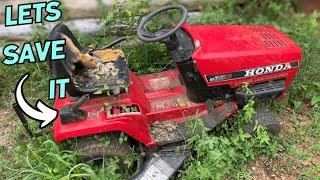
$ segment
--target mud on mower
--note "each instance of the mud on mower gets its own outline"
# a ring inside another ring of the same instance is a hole
[[[77,139],[77,148],[83,152],[85,160],[97,161],[110,156],[126,157],[134,145],[139,152],[138,172],[134,178],[139,179],[167,179],[173,175],[190,153],[187,148],[177,153],[176,148],[184,144],[191,135],[187,120],[201,118],[204,125],[211,130],[236,113],[239,106],[243,106],[247,99],[263,100],[280,99],[286,95],[286,91],[297,73],[301,61],[302,51],[290,38],[272,27],[251,25],[190,25],[186,23],[188,13],[186,8],[180,5],[170,5],[158,9],[144,17],[140,22],[137,28],[137,36],[144,43],[157,42],[164,43],[171,55],[176,68],[158,73],[138,76],[130,70],[122,50],[114,47],[126,38],[121,38],[101,49],[82,47],[72,33],[64,24],[57,25],[50,34],[50,39],[66,39],[65,51],[67,60],[51,62],[50,68],[57,77],[70,77],[72,81],[67,87],[68,96],[64,99],[56,99],[53,107],[59,111],[59,115],[54,124],[54,139],[57,143],[70,139]],[[155,32],[149,32],[145,28],[155,16],[177,8],[180,13],[180,21],[176,23],[172,29],[162,29]],[[258,111],[253,119],[265,125],[268,130],[274,134],[280,132],[280,126],[269,111]],[[91,136],[109,137],[111,143],[108,145],[93,138],[87,139]],[[120,144],[118,140],[120,133],[127,135],[129,140]],[[248,94],[242,88],[244,83],[248,83],[252,93]]]

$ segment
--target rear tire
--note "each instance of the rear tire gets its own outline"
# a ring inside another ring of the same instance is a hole
[[[254,134],[254,128],[256,123],[260,123],[259,124],[264,126],[269,134],[276,135],[280,133],[281,131],[281,127],[279,122],[270,110],[260,108],[256,110],[256,113],[251,120],[251,122],[244,127],[244,131],[250,134]]]
[[[131,156],[131,151],[130,146],[128,142],[123,142],[120,144],[118,136],[113,134],[105,134],[103,135],[102,135],[97,138],[94,137],[90,138],[82,138],[77,140],[77,144],[76,147],[81,153],[82,154],[79,160],[83,161],[84,162],[93,162],[93,164],[99,164],[105,159],[111,158],[116,156],[117,157],[123,160]],[[105,137],[106,135],[109,141],[109,142],[107,145],[105,141],[98,139]]]

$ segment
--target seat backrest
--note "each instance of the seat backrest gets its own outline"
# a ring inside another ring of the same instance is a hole
[[[92,94],[98,92],[102,92],[102,90],[104,94],[117,94],[123,91],[129,84],[129,68],[123,52],[123,51],[119,49],[115,49],[93,50],[92,53],[94,56],[89,55],[89,49],[82,47],[73,34],[65,24],[59,24],[54,27],[50,34],[50,40],[66,39],[66,43],[69,42],[69,44],[66,44],[64,48],[64,52],[66,55],[66,59],[58,61],[52,61],[52,69],[55,75],[60,78],[64,77],[70,77],[72,83],[67,84],[67,89],[68,93],[72,96],[78,96],[84,94]],[[89,56],[99,61],[100,65],[98,68],[89,69],[85,67],[83,62],[77,61],[81,58],[75,54],[79,54],[79,51],[84,54]],[[75,48],[77,49],[75,53]],[[70,44],[70,40],[72,41]]]
[[[66,53],[66,59],[58,62],[54,63],[52,69],[53,73],[58,76],[71,76],[73,71],[77,70],[78,71],[84,71],[84,67],[78,65],[71,61],[74,57],[75,59],[75,55],[65,44],[64,51],[65,55]],[[60,23],[53,28],[50,34],[50,40],[54,40],[63,39],[60,34],[63,34],[68,37],[77,48],[81,51],[87,50],[83,47],[82,47],[73,34],[67,26],[61,23]]]

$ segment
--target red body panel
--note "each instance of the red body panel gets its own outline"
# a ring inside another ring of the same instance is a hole
[[[208,86],[228,85],[232,88],[240,87],[245,81],[251,84],[279,79],[286,79],[285,87],[288,87],[297,72],[301,59],[302,51],[295,43],[282,33],[270,27],[258,26],[190,26],[185,24],[183,28],[193,39],[195,47],[195,51],[192,56],[193,61],[207,85]],[[86,119],[73,121],[63,125],[59,116],[54,123],[54,138],[57,143],[66,139],[114,131],[122,131],[148,147],[154,147],[156,144],[150,133],[150,125],[157,121],[167,121],[167,120],[179,122],[187,120],[190,117],[208,115],[207,105],[203,103],[194,103],[189,100],[186,94],[185,86],[181,84],[178,70],[172,70],[138,77],[130,71],[130,83],[127,93],[111,96],[102,96],[90,99],[79,108],[89,113]],[[226,75],[236,72],[259,68],[264,71],[263,67],[281,64],[290,65],[293,61],[296,65],[291,67],[293,68],[277,70],[272,69],[272,73],[265,73],[247,77],[243,77],[219,80],[214,82],[207,80],[207,76]],[[54,107],[60,111],[62,107],[73,103],[68,95],[66,99],[56,99]],[[125,105],[138,107],[139,112],[121,112],[120,107]],[[236,105],[234,105],[231,111],[227,112],[232,112],[236,111]],[[232,114],[228,113],[224,118],[226,118]]]
[[[286,79],[286,88],[290,84],[298,70],[298,66],[289,70],[275,72],[258,76],[239,78],[226,81],[208,82],[205,76],[214,75],[226,74],[239,71],[243,71],[254,68],[293,62],[298,61],[300,65],[302,55],[302,51],[291,39],[279,31],[271,27],[261,26],[225,25],[220,25],[190,26],[186,24],[184,28],[188,34],[192,37],[196,49],[192,57],[195,64],[208,86],[228,85],[232,88],[238,87],[243,85],[243,82],[247,82],[251,84],[284,78]]]
[[[177,69],[160,73],[153,74],[137,77],[134,73],[130,73],[131,82],[127,93],[115,96],[108,96],[95,98],[82,105],[81,108],[82,109],[89,113],[87,119],[74,121],[63,125],[59,117],[54,123],[54,138],[56,142],[71,138],[113,131],[121,131],[125,133],[149,147],[155,146],[155,144],[149,132],[150,123],[151,124],[157,121],[164,121],[169,120],[178,122],[186,120],[190,117],[201,116],[207,114],[207,109],[205,103],[193,103],[187,99],[185,87],[181,85]],[[137,105],[140,111],[141,112],[110,114],[109,104],[113,107],[120,107],[124,105]],[[54,107],[57,109],[61,109],[62,107],[72,103],[69,97],[62,99],[56,99]]]

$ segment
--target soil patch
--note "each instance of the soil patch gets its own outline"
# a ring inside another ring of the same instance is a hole
[[[10,117],[12,116],[12,112],[8,109],[0,109],[0,129],[1,127],[0,136],[0,146],[2,150],[12,150],[13,144],[13,134],[17,131],[16,124]]]
[[[319,165],[320,161],[320,157],[318,153],[309,145],[317,143],[317,139],[311,135],[309,135],[295,145],[290,148],[296,149],[296,153],[292,154],[284,152],[279,156],[275,158],[268,158],[264,156],[256,158],[256,160],[248,165],[248,170],[251,172],[253,179],[296,179],[300,175],[306,171],[310,167]],[[297,113],[293,117],[293,110],[287,107],[286,111],[282,112],[278,117],[281,124],[283,137],[287,139],[291,137],[299,136],[299,132],[300,133],[306,129],[310,129],[313,124],[313,120],[308,115]],[[305,153],[310,153],[311,158],[298,156]],[[295,119],[292,118],[295,117]],[[283,150],[286,151],[286,149]]]

